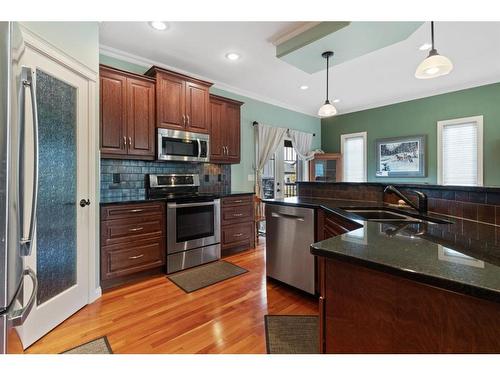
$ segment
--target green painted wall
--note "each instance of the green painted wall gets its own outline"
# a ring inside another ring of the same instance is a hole
[[[322,120],[322,149],[326,152],[340,152],[340,134],[367,131],[368,150],[368,182],[396,182],[437,183],[437,121],[449,119],[480,115],[484,115],[484,185],[489,186],[500,186],[500,83],[478,87],[401,103],[346,114]],[[375,139],[380,138],[392,137],[423,134],[427,135],[427,177],[402,179],[375,177],[376,162],[375,155]]]
[[[273,126],[289,128],[317,134],[313,139],[313,149],[321,147],[321,124],[318,118],[289,110],[280,107],[222,90],[214,88],[210,91],[215,94],[227,97],[244,102],[241,112],[241,160],[240,164],[232,165],[231,172],[231,184],[233,190],[237,190],[254,191],[254,181],[249,180],[249,174],[253,177],[254,173],[253,167],[255,158],[254,144],[254,136],[252,123],[255,121]],[[142,73],[146,71],[148,67],[141,66],[123,61],[100,54],[100,61],[101,63],[121,69],[138,73]]]

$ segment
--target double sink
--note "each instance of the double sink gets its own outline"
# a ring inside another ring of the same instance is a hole
[[[414,215],[391,209],[373,207],[375,208],[342,208],[346,211],[353,214],[366,221],[371,221],[396,224],[403,223],[419,223],[442,224],[452,224],[452,222],[434,217],[429,217],[416,214]]]

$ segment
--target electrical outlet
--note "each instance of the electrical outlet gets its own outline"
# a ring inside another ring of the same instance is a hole
[[[254,181],[255,179],[255,178],[254,174],[249,174],[248,177],[248,181]]]
[[[121,183],[121,177],[120,173],[113,173],[112,178],[113,183],[117,184]]]

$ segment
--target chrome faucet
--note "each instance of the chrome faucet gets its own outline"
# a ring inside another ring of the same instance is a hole
[[[423,214],[427,213],[428,206],[428,202],[427,195],[422,192],[416,190],[412,190],[413,193],[417,195],[418,201],[418,205],[415,204],[407,197],[396,188],[392,185],[388,185],[384,190],[384,193],[392,192],[402,199],[406,203],[420,213]]]

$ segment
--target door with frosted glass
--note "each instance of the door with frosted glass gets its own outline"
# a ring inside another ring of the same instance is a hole
[[[90,226],[88,208],[79,206],[80,200],[89,197],[89,173],[88,154],[89,150],[88,101],[88,81],[71,70],[28,48],[23,59],[23,65],[30,67],[34,76],[37,105],[38,133],[38,165],[39,175],[35,240],[33,253],[25,259],[28,265],[37,272],[38,288],[35,305],[25,324],[18,330],[25,349],[85,305],[88,301],[88,254],[89,250],[88,233]],[[32,158],[26,156],[25,177],[26,194],[31,194],[34,163]],[[34,141],[33,133],[26,133],[27,145]],[[27,121],[32,121],[31,113],[26,112]],[[31,107],[31,103],[27,103],[26,110]]]

